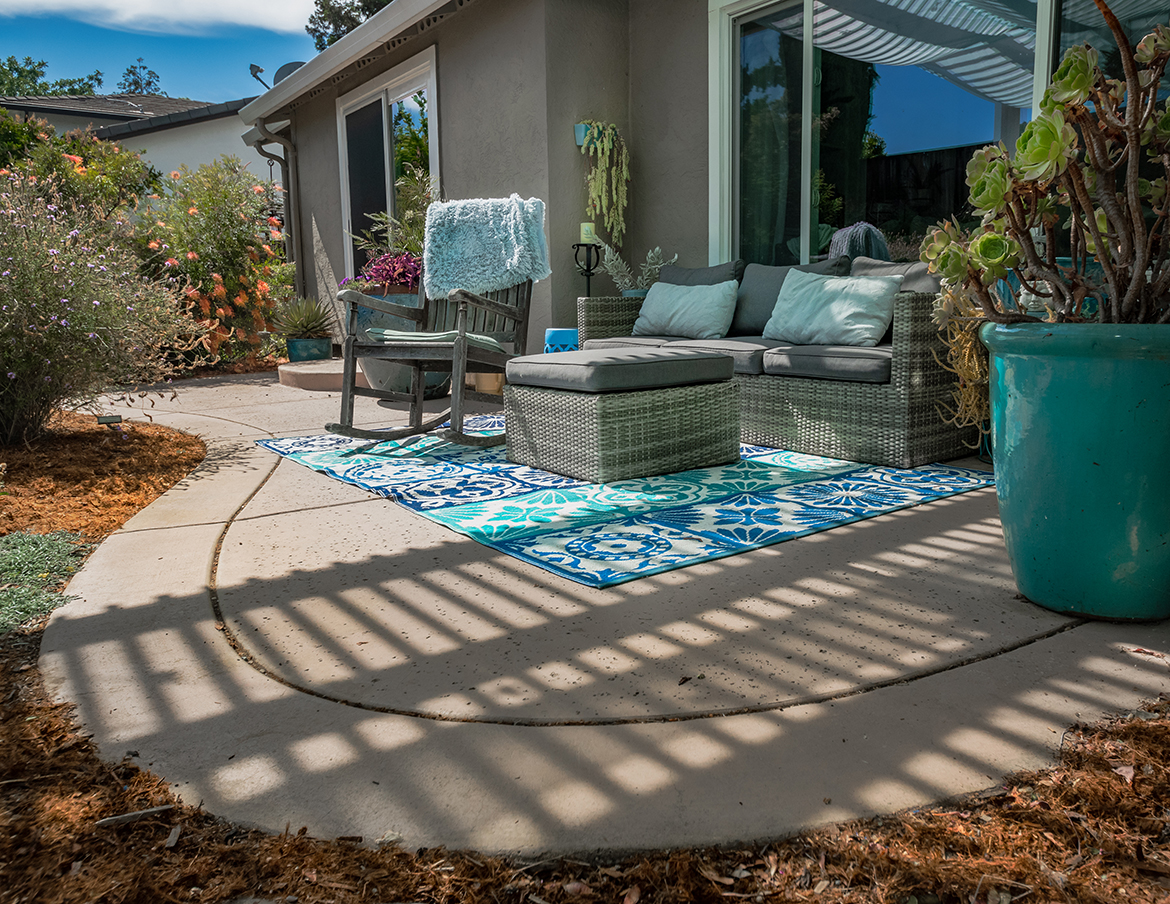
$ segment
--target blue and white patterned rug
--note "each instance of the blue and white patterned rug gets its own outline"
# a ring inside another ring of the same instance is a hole
[[[507,462],[503,446],[481,449],[451,444],[430,436],[380,444],[363,453],[342,454],[370,443],[328,434],[257,441],[261,446],[322,473],[373,492],[493,548],[580,583],[601,588],[696,563],[721,558],[993,484],[991,472],[944,465],[931,465],[909,470],[873,466],[753,446],[741,446],[742,461],[725,466],[597,485]],[[492,433],[503,430],[502,416],[481,415],[466,420],[467,432]]]

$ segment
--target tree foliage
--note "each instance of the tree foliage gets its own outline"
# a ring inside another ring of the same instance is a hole
[[[78,78],[49,81],[45,79],[48,64],[43,60],[35,60],[27,55],[22,62],[14,56],[9,56],[0,67],[0,96],[48,96],[78,94],[83,95],[93,95],[102,84],[103,76],[101,70],[95,70],[92,74]]]
[[[313,38],[317,50],[322,51],[356,28],[387,5],[391,0],[315,0],[313,12],[306,27],[307,33]]]
[[[157,72],[147,67],[143,58],[139,57],[136,64],[127,67],[117,86],[120,92],[134,94],[160,94],[160,78]]]

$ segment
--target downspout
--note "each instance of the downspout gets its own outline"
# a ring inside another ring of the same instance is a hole
[[[285,187],[288,218],[286,225],[286,253],[295,265],[294,288],[297,295],[303,297],[307,295],[305,269],[299,250],[300,246],[299,236],[300,231],[297,158],[295,148],[292,142],[270,131],[263,119],[258,119],[252,124],[263,139],[253,142],[253,147],[262,156],[280,164],[282,182]],[[279,144],[284,150],[284,156],[280,157],[264,150],[263,145],[269,143]]]

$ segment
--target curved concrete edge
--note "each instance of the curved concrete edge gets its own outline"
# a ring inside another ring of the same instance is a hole
[[[918,806],[986,787],[1006,772],[1048,766],[1066,726],[1170,690],[1166,659],[1134,651],[1170,654],[1170,625],[1087,624],[1015,652],[927,678],[835,701],[786,710],[676,724],[541,728],[441,723],[409,717],[373,714],[319,700],[267,679],[239,659],[216,628],[206,591],[213,550],[228,517],[266,479],[268,454],[247,443],[223,441],[224,464],[198,470],[102,544],[68,588],[80,598],[55,612],[45,633],[40,667],[50,694],[72,702],[105,757],[117,760],[131,748],[185,800],[226,818],[278,832],[289,822],[321,837],[399,838],[407,848],[442,845],[500,853],[620,851],[772,838],[813,826]]]

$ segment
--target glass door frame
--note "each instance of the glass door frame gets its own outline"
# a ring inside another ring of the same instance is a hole
[[[739,82],[739,27],[742,22],[783,4],[770,0],[708,0],[708,135],[709,139],[708,250],[709,263],[713,265],[736,258],[733,248],[738,247],[739,202],[737,189],[739,177],[738,114]],[[799,0],[803,3],[801,173],[800,220],[801,224],[800,259],[807,264],[811,253],[813,138],[811,126],[814,102],[815,55],[813,46],[814,0]],[[1060,0],[1037,0],[1036,46],[1033,73],[1032,108],[1039,109],[1039,102],[1056,62],[1055,42]]]
[[[426,93],[429,143],[429,166],[432,180],[439,186],[439,130],[436,49],[433,45],[423,51],[352,91],[337,98],[336,105],[341,217],[342,221],[345,275],[350,278],[355,277],[350,204],[346,120],[348,114],[381,98],[385,149],[392,149],[392,105],[421,91]],[[387,153],[384,172],[388,205],[393,205],[394,189],[393,161]]]

